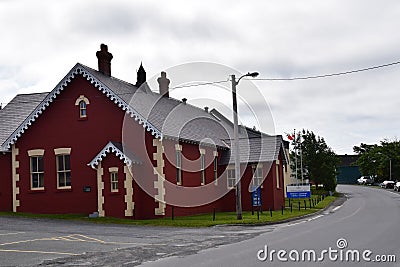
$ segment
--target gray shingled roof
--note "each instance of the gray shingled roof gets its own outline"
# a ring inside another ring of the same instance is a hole
[[[226,128],[213,115],[199,108],[172,98],[163,97],[159,94],[151,91],[146,83],[139,88],[131,84],[115,78],[107,76],[91,68],[83,66],[89,73],[94,76],[145,118],[153,125],[162,132],[163,136],[168,138],[178,138],[182,140],[190,141],[198,143],[214,144],[220,147],[227,147],[226,143],[222,140],[230,138]]]
[[[239,139],[240,162],[243,163],[271,162],[278,159],[279,154],[282,150],[284,156],[283,160],[286,164],[287,160],[283,146],[283,141],[282,136],[265,136],[258,138]],[[232,150],[228,150],[230,151],[225,151],[222,155],[219,163],[222,165],[234,164],[234,157],[231,157]],[[226,141],[230,146],[232,142],[230,139]]]
[[[3,144],[6,140],[20,125],[33,111],[43,100],[47,95],[49,93],[35,93],[33,94],[22,94],[18,95],[7,104],[0,112],[0,144]]]

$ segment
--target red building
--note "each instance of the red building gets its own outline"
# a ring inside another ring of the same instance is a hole
[[[77,63],[50,93],[18,95],[0,111],[0,211],[40,213],[88,213],[97,212],[102,216],[127,217],[141,219],[170,216],[174,206],[174,215],[184,215],[216,211],[235,211],[235,176],[230,146],[233,134],[233,124],[216,110],[208,111],[169,97],[168,90],[169,81],[164,72],[158,80],[160,93],[153,92],[146,83],[146,73],[141,65],[138,71],[136,85],[111,77],[111,55],[105,45],[101,45],[101,50],[97,52],[99,69],[95,70]],[[252,189],[261,187],[262,209],[279,209],[284,202],[284,173],[287,169],[287,157],[281,136],[272,136],[244,127],[240,127],[240,146],[242,201],[244,210],[252,210]]]

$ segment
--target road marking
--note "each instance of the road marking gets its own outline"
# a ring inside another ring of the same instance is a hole
[[[1,243],[0,246],[11,245],[15,244],[24,243],[39,241],[50,241],[54,239],[51,238],[44,238],[40,239],[37,239],[25,240],[10,242],[5,243]]]
[[[55,237],[24,240],[17,241],[4,243],[0,243],[0,246],[13,245],[23,243],[35,242],[40,241],[54,241],[79,242],[94,243],[98,243],[108,245],[106,244],[123,245],[145,245],[149,246],[156,245],[167,245],[165,244],[157,243],[153,244],[149,243],[129,242],[114,242],[110,241],[110,242],[105,241],[91,237],[79,234],[71,234],[73,235]]]
[[[341,205],[339,206],[338,206],[332,209],[333,212],[337,210],[343,206]]]
[[[8,233],[0,234],[0,236],[13,235],[22,234],[26,232],[11,232],[13,233]]]
[[[43,251],[25,250],[12,250],[0,249],[0,252],[9,252],[26,253],[30,253],[47,254],[52,254],[65,255],[69,255],[73,256],[82,255],[82,254],[71,253],[65,252],[61,252]]]

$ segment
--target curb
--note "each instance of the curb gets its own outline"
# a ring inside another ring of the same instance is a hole
[[[215,227],[236,226],[245,227],[255,227],[260,226],[277,225],[286,223],[300,220],[314,216],[323,213],[327,210],[341,205],[348,199],[345,195],[342,195],[338,197],[332,202],[329,205],[322,209],[312,213],[296,217],[274,222],[257,223],[251,224],[224,224],[212,226]]]

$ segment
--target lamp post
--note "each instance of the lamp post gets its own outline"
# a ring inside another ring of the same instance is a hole
[[[237,219],[240,220],[242,219],[242,212],[241,193],[240,170],[240,165],[239,142],[238,124],[237,105],[237,100],[236,87],[241,79],[245,77],[257,77],[259,73],[254,71],[253,73],[249,73],[242,75],[237,81],[234,74],[231,75],[232,85],[233,109],[234,129],[233,152],[235,159],[235,179],[236,187],[235,185],[236,205],[236,209]]]

